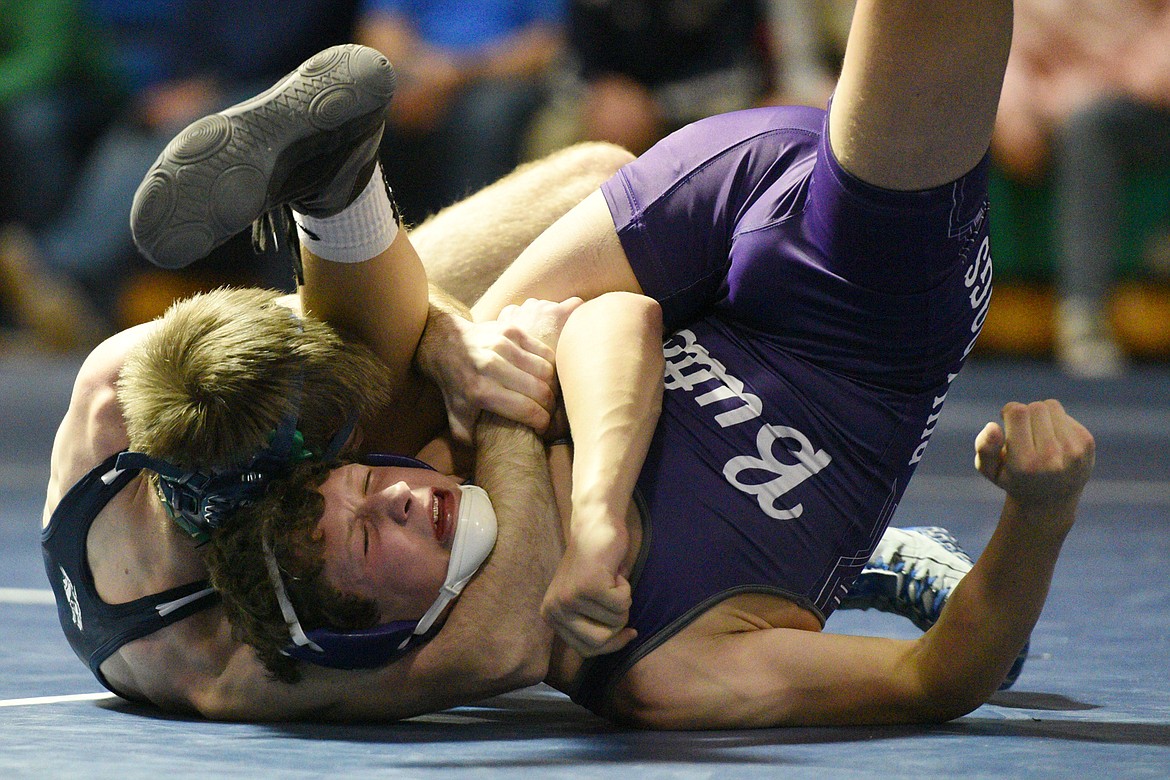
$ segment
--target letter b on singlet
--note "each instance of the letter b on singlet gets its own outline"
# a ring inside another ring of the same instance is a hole
[[[760,429],[756,442],[760,457],[748,456],[739,456],[727,461],[723,471],[725,478],[738,489],[755,497],[763,512],[769,516],[781,520],[794,519],[800,516],[803,510],[802,503],[790,508],[778,506],[779,500],[795,487],[824,468],[831,462],[831,458],[825,451],[816,449],[805,435],[796,429],[786,426],[767,425]],[[796,459],[795,463],[784,463],[777,459],[773,451],[776,440],[784,440],[787,451]],[[760,472],[774,473],[775,478],[759,482],[744,482],[739,478],[746,472]],[[797,446],[794,450],[790,442]]]

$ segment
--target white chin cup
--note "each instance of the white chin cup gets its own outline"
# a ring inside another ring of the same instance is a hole
[[[457,598],[467,583],[480,568],[494,547],[497,534],[497,519],[488,495],[482,488],[474,485],[464,485],[460,487],[462,495],[446,578],[436,600],[420,620],[413,633],[417,635],[426,633],[451,601]]]

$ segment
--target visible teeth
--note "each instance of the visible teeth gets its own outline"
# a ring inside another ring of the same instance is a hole
[[[432,502],[432,522],[436,529],[438,528],[440,508],[440,503],[437,495]]]

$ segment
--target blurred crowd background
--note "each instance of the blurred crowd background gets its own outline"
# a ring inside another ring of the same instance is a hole
[[[408,222],[414,224],[526,161],[580,140],[611,140],[638,154],[673,129],[713,113],[788,102],[825,107],[836,81],[853,0],[257,0],[0,0],[0,351],[22,349],[83,352],[112,332],[156,316],[176,297],[223,284],[260,284],[292,289],[287,257],[253,256],[247,235],[231,241],[207,260],[179,273],[155,270],[135,252],[128,228],[132,192],[166,143],[190,121],[259,92],[317,50],[351,40],[379,48],[393,61],[400,79],[383,144],[383,164]],[[1016,32],[993,145],[992,241],[998,283],[978,354],[1055,359],[1070,375],[1115,376],[1132,364],[1170,359],[1170,0],[1016,0]]]

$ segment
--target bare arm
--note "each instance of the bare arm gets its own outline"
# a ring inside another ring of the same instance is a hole
[[[648,724],[665,727],[883,723],[941,721],[961,716],[982,704],[998,687],[1040,616],[1063,540],[1073,524],[1076,506],[1094,463],[1094,438],[1055,401],[1008,405],[1003,409],[1004,428],[991,424],[976,439],[978,470],[1008,492],[1000,521],[988,547],[951,596],[937,624],[914,641],[826,634],[791,629],[731,630],[705,635],[681,635],[647,658],[657,664],[637,701],[629,704],[627,714]]]
[[[515,329],[471,326],[467,307],[428,282],[426,271],[405,230],[400,230],[388,250],[361,263],[339,263],[323,260],[302,247],[305,283],[299,290],[300,308],[331,324],[345,338],[367,346],[390,368],[393,397],[376,429],[365,432],[366,445],[389,451],[414,453],[442,430],[444,399],[453,434],[463,443],[470,443],[472,426],[480,409],[487,409],[543,431],[553,407],[553,353],[539,341]]]
[[[129,446],[129,437],[117,398],[116,382],[127,354],[155,327],[155,323],[145,323],[113,335],[95,348],[82,364],[73,387],[68,408],[56,433],[51,454],[50,473],[43,518],[45,524],[65,492],[90,469],[107,457]]]
[[[477,425],[477,481],[491,496],[500,523],[496,546],[481,572],[465,590],[437,638],[420,649],[416,655],[391,665],[405,667],[406,685],[388,686],[381,682],[376,702],[366,701],[367,692],[356,692],[357,701],[344,702],[345,717],[368,710],[372,716],[386,717],[385,699],[390,698],[392,715],[396,717],[447,708],[542,681],[547,669],[553,631],[539,619],[539,605],[562,549],[559,522],[543,444],[530,429],[488,415]]]
[[[490,492],[499,523],[497,543],[484,567],[463,592],[438,635],[418,650],[382,668],[365,671],[342,671],[306,666],[304,680],[292,686],[271,680],[248,647],[239,646],[224,671],[203,689],[191,693],[195,707],[209,718],[241,720],[322,719],[340,721],[388,721],[449,708],[539,682],[547,671],[553,631],[539,618],[539,604],[562,551],[560,528],[543,445],[530,429],[487,415],[478,426],[477,482]]]
[[[831,109],[830,132],[833,151],[847,171],[872,184],[892,189],[915,190],[946,184],[971,170],[988,150],[1011,39],[1012,0],[859,0],[856,5],[841,75]]]
[[[587,300],[609,292],[642,292],[617,235],[608,207],[600,190],[596,190],[533,241],[472,308],[473,317],[478,321],[494,319],[507,304],[518,304],[528,298],[560,301],[575,295]]]
[[[611,144],[583,143],[559,151],[537,161],[523,165],[503,178],[455,204],[444,209],[410,232],[410,239],[422,258],[429,280],[470,306],[478,300],[484,292],[533,240],[633,158],[627,151]]]
[[[645,296],[611,292],[584,304],[568,319],[557,348],[558,367],[566,411],[574,439],[572,510],[566,552],[544,602],[543,613],[570,647],[585,657],[618,650],[634,637],[633,629],[626,628],[631,600],[628,563],[630,549],[627,522],[636,481],[657,424],[663,391],[662,323],[660,305]]]
[[[547,429],[555,406],[555,352],[539,338],[522,328],[498,322],[472,323],[466,306],[432,285],[428,320],[415,357],[421,371],[436,382],[443,394],[451,432],[457,441],[470,444],[479,409],[486,409],[531,427],[541,434]]]

